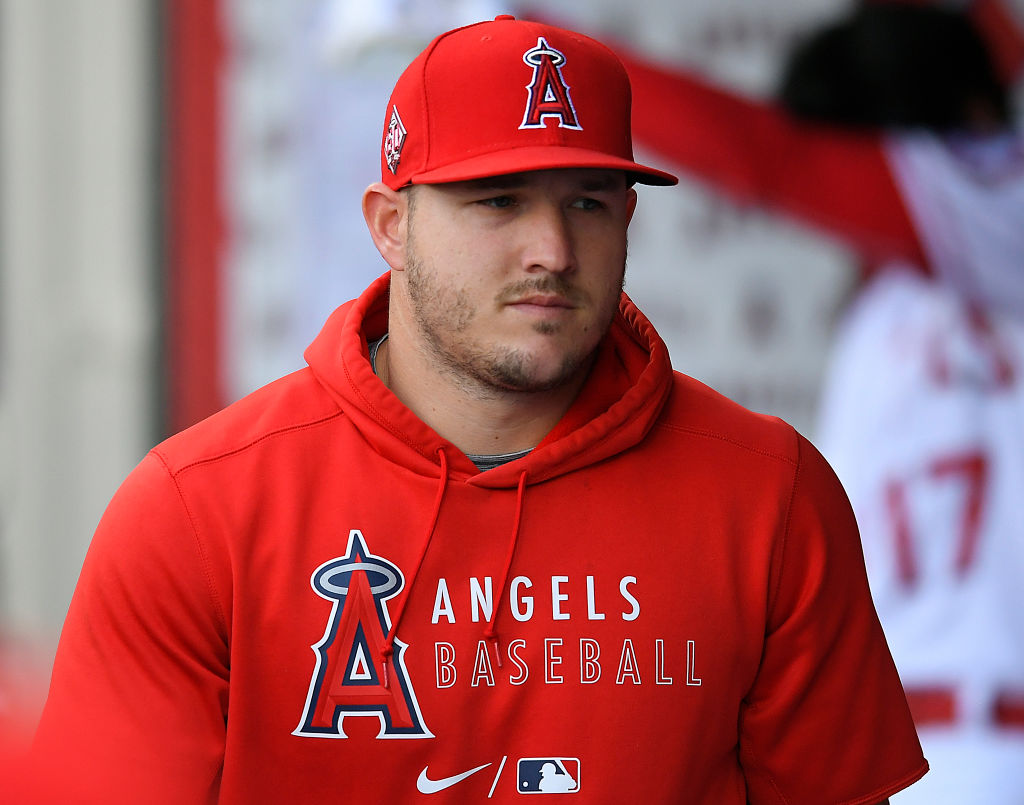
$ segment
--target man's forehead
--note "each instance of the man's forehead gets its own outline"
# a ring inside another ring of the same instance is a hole
[[[505,174],[432,186],[436,187],[470,191],[487,190],[508,190],[552,183],[562,184],[590,192],[613,190],[626,187],[629,183],[624,171],[592,168],[558,168],[551,169]]]

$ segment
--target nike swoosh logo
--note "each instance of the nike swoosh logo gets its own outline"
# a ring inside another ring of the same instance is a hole
[[[425,794],[431,794],[439,792],[452,786],[462,781],[492,764],[487,763],[464,772],[437,780],[431,780],[427,775],[427,766],[419,774],[416,785],[419,792]]]

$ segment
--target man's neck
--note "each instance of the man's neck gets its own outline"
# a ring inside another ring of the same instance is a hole
[[[573,382],[549,391],[537,392],[522,392],[489,387],[471,387],[437,368],[423,352],[415,349],[406,350],[392,337],[380,345],[376,358],[376,370],[382,381],[420,419],[467,454],[488,455],[513,452],[535,447],[558,422],[574,401],[586,377],[585,371]]]

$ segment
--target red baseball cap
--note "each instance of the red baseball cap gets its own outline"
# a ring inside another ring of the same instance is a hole
[[[633,181],[655,185],[674,185],[678,180],[674,175],[634,162],[630,129],[631,90],[625,67],[609,48],[586,35],[501,14],[496,19],[452,30],[437,37],[404,71],[393,90],[386,112],[381,155],[382,182],[395,190],[411,184],[445,183],[533,170],[576,167],[619,169],[627,172]]]

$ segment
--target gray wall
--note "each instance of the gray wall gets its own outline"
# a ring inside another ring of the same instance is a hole
[[[153,382],[157,321],[151,229],[153,194],[153,144],[149,113],[153,90],[150,3],[143,0],[5,0],[0,7],[0,227],[0,628],[39,641],[45,653],[51,651],[93,528],[120,480],[142,456],[153,431]]]

